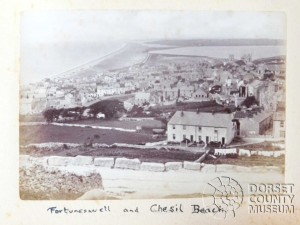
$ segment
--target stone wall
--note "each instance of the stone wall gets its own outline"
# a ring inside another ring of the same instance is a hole
[[[126,169],[139,170],[141,166],[141,163],[139,159],[133,159],[121,158],[117,158],[115,164],[114,168]]]
[[[247,167],[232,165],[217,165],[186,161],[182,162],[168,162],[164,163],[148,162],[142,162],[138,159],[119,158],[107,157],[102,157],[94,158],[90,156],[84,156],[68,157],[58,156],[38,157],[34,157],[26,155],[20,155],[19,159],[19,163],[20,167],[26,167],[27,165],[34,164],[46,166],[56,167],[77,166],[90,166],[96,169],[101,167],[106,168],[126,169],[133,170],[138,170],[156,172],[172,171],[179,170],[200,171],[204,173],[223,172],[281,172],[282,169],[280,167],[268,166],[259,166]]]

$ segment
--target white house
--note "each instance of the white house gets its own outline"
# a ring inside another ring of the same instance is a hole
[[[180,90],[179,93],[180,91],[180,96],[182,97],[191,98],[195,90],[193,86],[189,86],[185,85],[181,87],[180,86]]]
[[[20,114],[22,115],[31,114],[32,112],[32,99],[23,98],[25,99],[21,99],[20,102]]]
[[[133,103],[133,99],[129,99],[123,102],[124,106],[124,108],[128,111],[129,111],[133,108],[134,104]]]
[[[170,142],[180,142],[185,139],[188,139],[193,142],[198,142],[203,141],[207,143],[214,141],[220,142],[223,144],[229,144],[235,136],[236,126],[234,122],[232,122],[233,114],[199,112],[181,111],[177,111],[173,116],[168,123],[167,132],[168,137],[166,138]]]
[[[105,119],[105,114],[104,114],[100,112],[101,113],[99,113],[95,116],[99,119]]]
[[[144,92],[137,92],[135,95],[135,104],[138,105],[142,105],[144,103],[150,102],[150,93]]]
[[[35,98],[46,98],[47,96],[47,89],[43,87],[39,87],[34,90],[34,94]]]
[[[200,88],[198,89],[193,93],[193,97],[195,100],[202,101],[207,101],[209,100],[208,93],[203,90],[203,89]]]

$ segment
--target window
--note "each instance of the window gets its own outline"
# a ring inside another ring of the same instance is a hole
[[[177,139],[176,138],[175,134],[173,134],[173,140]]]
[[[214,130],[214,133],[217,134],[218,134],[218,130]]]
[[[172,129],[175,129],[175,125],[171,126],[174,128]]]
[[[186,126],[184,124],[183,126],[183,130],[186,130]]]
[[[284,138],[285,136],[285,131],[280,131],[280,137]]]
[[[202,129],[202,127],[198,127],[198,131],[201,131]]]
[[[283,128],[284,126],[284,121],[280,121],[280,127]]]

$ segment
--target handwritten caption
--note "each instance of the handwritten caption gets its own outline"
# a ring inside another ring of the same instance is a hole
[[[224,211],[223,209],[216,207],[210,207],[206,208],[198,204],[185,205],[181,204],[169,205],[167,206],[159,204],[151,204],[146,211],[147,211],[151,213],[180,213],[189,212],[193,214],[200,214],[215,213]],[[76,214],[90,214],[105,213],[109,213],[113,211],[114,210],[111,205],[105,205],[99,208],[76,208],[64,207],[52,206],[48,208],[47,207],[47,212],[54,215],[61,214],[69,214],[67,215]],[[136,206],[132,207],[126,207],[122,209],[118,209],[118,213],[120,210],[124,213],[140,213],[141,211],[140,207]],[[143,206],[143,210],[146,210],[144,208]]]

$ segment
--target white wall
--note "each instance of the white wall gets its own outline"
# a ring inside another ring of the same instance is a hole
[[[281,137],[280,136],[281,131],[285,131],[285,122],[284,120],[283,127],[280,126],[280,121],[273,121],[273,134],[274,138],[283,138]]]
[[[190,140],[190,136],[193,135],[193,141],[199,142],[199,136],[201,136],[201,140],[205,142],[206,142],[206,136],[210,137],[209,138],[209,142],[212,141],[217,141],[222,142],[222,137],[226,138],[225,139],[225,143],[228,144],[230,143],[234,136],[235,131],[234,130],[230,128],[226,129],[226,128],[205,127],[201,127],[201,130],[199,130],[198,126],[186,126],[186,130],[183,129],[183,125],[175,125],[175,129],[173,129],[173,125],[168,124],[168,141],[175,142],[181,142],[183,139],[183,135],[186,135],[186,138]],[[175,141],[173,138],[173,134],[175,134]],[[217,133],[214,133],[216,129]]]

